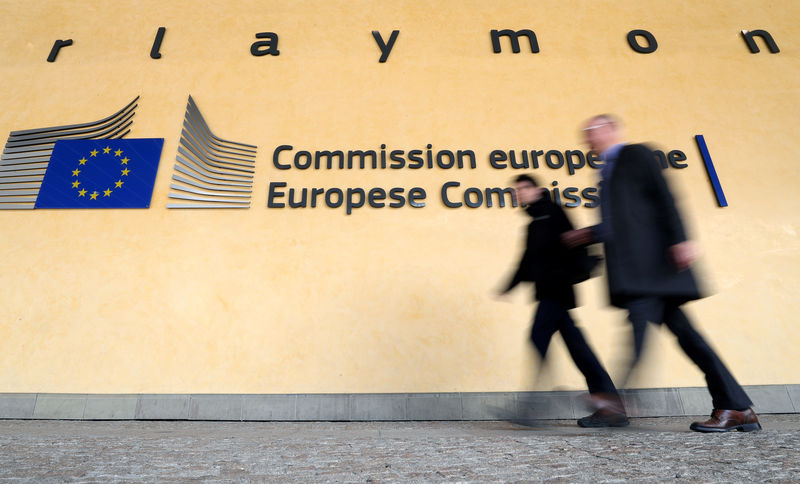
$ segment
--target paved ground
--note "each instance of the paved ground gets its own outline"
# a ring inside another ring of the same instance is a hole
[[[622,429],[581,429],[566,421],[543,421],[531,427],[505,422],[370,422],[364,423],[176,422],[0,421],[0,482],[175,482],[198,481],[231,482],[519,482],[524,481],[593,482],[633,480],[640,481],[714,481],[737,482],[749,481],[800,482],[800,415],[762,415],[762,432],[701,435],[688,430],[689,418],[632,419],[632,426]]]

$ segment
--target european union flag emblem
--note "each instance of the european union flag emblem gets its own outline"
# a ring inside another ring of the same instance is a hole
[[[149,208],[164,139],[149,138],[145,139],[81,140],[60,140],[56,141],[34,208]]]

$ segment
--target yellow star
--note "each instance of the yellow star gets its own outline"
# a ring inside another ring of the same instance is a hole
[[[104,193],[104,197],[110,197],[110,195],[112,192],[112,190],[111,189],[107,189],[102,193]]]
[[[130,170],[126,168],[122,170],[122,174],[123,176],[127,176]]]
[[[121,149],[119,149],[114,152],[115,154],[115,156],[121,156],[123,152]]]
[[[78,169],[76,169],[72,171],[72,176],[78,176],[80,172],[80,170]]]
[[[111,150],[111,148],[107,146],[107,147],[104,148],[103,151],[104,154],[108,154]]]
[[[93,150],[90,152],[90,156],[92,157],[96,157],[98,153],[98,151],[97,150]]]
[[[99,195],[98,192],[94,191],[94,192],[90,194],[90,199],[92,200],[96,200],[98,195]]]
[[[87,192],[87,190],[83,189],[82,189],[78,192],[80,197],[86,196],[85,195]]]
[[[126,157],[121,160],[121,164],[123,164],[127,165],[127,164],[129,160],[127,157]]]
[[[124,183],[120,180],[119,179],[116,183],[115,181],[116,188],[120,188],[123,184]]]
[[[72,188],[78,188],[78,187],[80,184],[80,182],[76,180],[72,184]]]
[[[79,164],[81,165],[85,165],[87,161],[88,160],[84,157],[79,160]]]

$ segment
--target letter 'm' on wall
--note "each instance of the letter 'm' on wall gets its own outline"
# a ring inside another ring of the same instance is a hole
[[[765,43],[772,54],[781,52],[770,33],[764,30],[754,30],[752,31],[742,30],[741,33],[751,53],[759,53],[760,50],[754,39],[756,36],[761,38]]]
[[[533,53],[539,53],[539,47],[536,35],[532,30],[526,29],[515,31],[508,29],[504,30],[491,30],[490,34],[494,53],[501,53],[500,37],[505,36],[509,38],[511,43],[513,53],[520,53],[520,46],[519,37],[523,35],[527,37],[529,41],[532,54]]]

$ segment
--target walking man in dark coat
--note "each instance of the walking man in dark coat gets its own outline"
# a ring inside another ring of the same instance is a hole
[[[539,302],[531,332],[531,340],[543,361],[552,337],[559,330],[573,360],[586,379],[591,399],[597,410],[592,414],[578,420],[578,425],[584,427],[613,427],[629,425],[623,404],[611,379],[594,354],[569,314],[569,310],[576,306],[573,282],[580,269],[577,258],[581,249],[567,249],[561,242],[561,234],[574,229],[562,209],[544,196],[544,189],[537,186],[535,180],[526,174],[516,178],[515,187],[517,200],[532,218],[528,228],[526,248],[515,273],[503,293],[507,293],[524,280],[535,284],[535,297]]]
[[[589,147],[604,160],[600,189],[601,224],[570,232],[561,237],[567,246],[576,247],[598,242],[604,243],[609,291],[612,305],[626,309],[632,326],[634,353],[631,370],[640,357],[648,322],[666,325],[676,336],[679,344],[688,357],[704,372],[714,408],[710,419],[704,422],[694,422],[690,428],[701,432],[748,431],[761,429],[756,415],[751,408],[752,402],[714,351],[694,328],[681,309],[683,303],[700,298],[701,294],[690,267],[695,257],[692,245],[687,239],[679,213],[654,154],[644,145],[623,143],[620,127],[615,118],[609,115],[599,115],[589,120],[584,128],[585,140]]]

